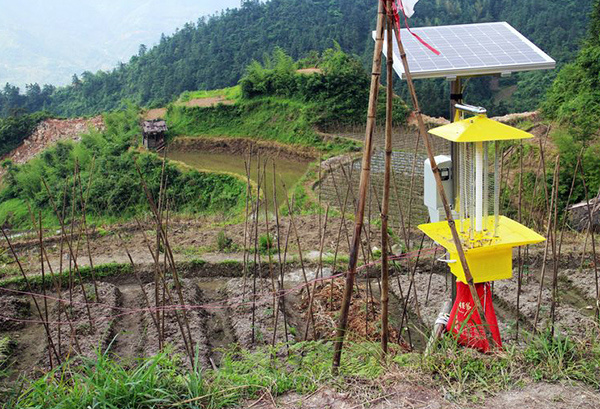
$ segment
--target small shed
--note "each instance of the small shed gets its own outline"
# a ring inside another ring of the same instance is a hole
[[[142,125],[143,131],[143,144],[145,148],[152,150],[159,150],[163,148],[165,144],[166,138],[166,134],[168,130],[165,120],[161,119],[157,119],[153,120],[148,120],[144,121]]]
[[[587,230],[589,219],[588,201],[583,201],[574,205],[573,205],[568,208],[569,216],[569,223],[571,227],[578,231],[583,231]],[[597,198],[594,198],[589,200],[589,206],[591,207],[592,219],[592,227],[595,232],[600,232],[600,207]]]

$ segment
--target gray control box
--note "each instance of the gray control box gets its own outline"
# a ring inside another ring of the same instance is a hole
[[[445,214],[442,201],[437,189],[435,178],[428,158],[424,162],[424,203],[428,209],[430,217],[430,222],[436,222],[445,220]],[[452,166],[452,162],[450,157],[445,155],[437,155],[435,160],[440,171],[443,187],[450,206],[452,207],[454,203]]]

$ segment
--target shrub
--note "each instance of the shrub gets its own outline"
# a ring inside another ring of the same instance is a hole
[[[270,234],[264,234],[266,235],[261,235],[259,238],[259,251],[263,254],[267,254],[271,251],[273,250],[273,246],[274,246],[273,240]]]
[[[222,252],[222,251],[229,250],[231,249],[233,242],[231,238],[227,236],[224,230],[222,230],[218,233],[217,238],[217,246],[218,250]]]

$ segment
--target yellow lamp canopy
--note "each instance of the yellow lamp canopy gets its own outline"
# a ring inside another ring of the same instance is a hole
[[[488,118],[484,108],[456,103],[457,119],[454,123],[431,129],[430,133],[458,144],[456,154],[452,159],[452,178],[456,182],[452,189],[453,201],[457,230],[471,272],[475,282],[484,282],[508,278],[512,277],[512,248],[519,246],[538,243],[545,240],[542,236],[517,222],[499,214],[500,200],[499,141],[532,138],[531,134]],[[447,250],[449,263],[451,271],[460,281],[465,282],[465,275],[447,221],[438,221],[418,226],[424,233]],[[490,144],[495,141],[493,165],[494,180],[493,187],[493,214],[489,216],[490,204]],[[435,186],[425,178],[425,197],[430,198]],[[475,116],[460,120],[460,113],[471,113]],[[430,214],[438,214],[430,210]]]
[[[519,129],[509,126],[488,118],[485,113],[428,130],[430,133],[453,142],[482,142],[525,139],[532,138],[533,135]]]

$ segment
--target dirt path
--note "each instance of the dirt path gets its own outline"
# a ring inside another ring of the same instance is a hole
[[[141,314],[127,314],[120,317],[115,326],[114,334],[115,338],[112,348],[113,354],[125,360],[137,358],[143,356],[143,350],[142,346],[145,338],[145,333],[143,324],[141,320]],[[119,307],[132,309],[139,308],[139,303],[143,298],[142,292],[138,284],[125,284],[118,287],[120,292]]]
[[[293,393],[287,394],[276,399],[269,396],[264,396],[258,400],[247,402],[239,407],[252,407],[258,409],[301,409],[419,409],[523,409],[596,409],[600,408],[600,393],[589,388],[576,384],[559,384],[539,383],[529,384],[522,388],[504,391],[493,397],[488,398],[482,403],[455,403],[444,399],[443,394],[433,388],[409,382],[395,382],[375,396],[369,395],[367,387],[354,386],[343,392],[338,392],[328,388],[319,389],[316,393],[303,396]]]
[[[207,335],[208,359],[211,365],[218,367],[222,357],[224,348],[237,342],[231,321],[232,319],[230,312],[227,308],[203,308],[204,315],[206,326],[205,331]],[[226,302],[227,295],[226,290],[227,280],[221,279],[200,279],[197,283],[202,292],[202,297],[201,302],[204,304],[221,304]]]

